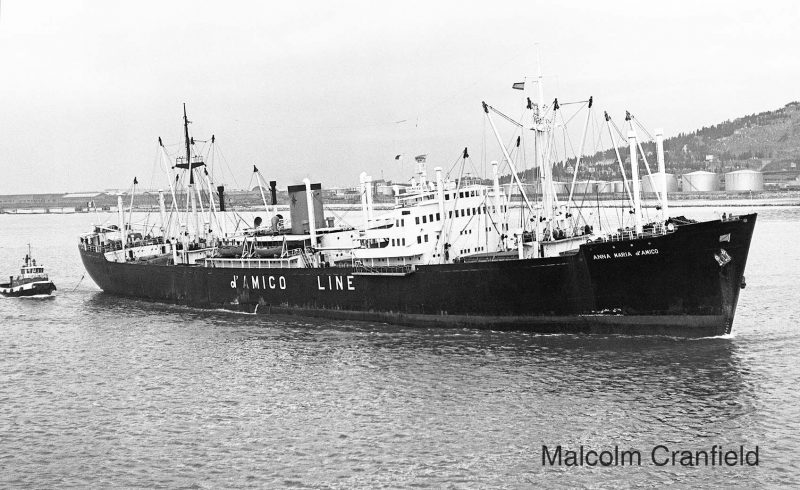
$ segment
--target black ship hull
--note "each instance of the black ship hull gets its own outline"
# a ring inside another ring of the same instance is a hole
[[[263,314],[293,314],[436,327],[466,327],[522,330],[546,333],[609,333],[695,337],[723,335],[731,331],[756,218],[754,214],[723,221],[717,220],[680,226],[674,233],[615,241],[596,241],[582,245],[576,253],[550,258],[419,266],[406,273],[389,274],[346,267],[316,268],[233,268],[110,262],[100,253],[80,249],[85,268],[99,287],[108,293],[196,307],[252,311]]]

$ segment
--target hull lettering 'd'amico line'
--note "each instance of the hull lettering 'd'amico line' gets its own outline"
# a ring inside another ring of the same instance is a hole
[[[438,166],[429,179],[426,154],[416,157],[416,173],[410,185],[392,187],[395,207],[378,216],[373,203],[376,184],[364,173],[360,178],[361,222],[351,227],[326,218],[321,185],[309,182],[288,187],[289,217],[279,214],[275,181],[266,186],[257,168],[253,168],[268,219],[255,218],[254,227],[244,228],[225,208],[224,186],[215,187],[206,166],[213,160],[215,137],[203,143],[204,155],[190,134],[184,106],[185,154],[170,155],[158,139],[169,191],[159,192],[160,220],[149,218],[141,228],[131,221],[135,186],[128,206],[118,197],[118,223],[99,224],[79,239],[82,262],[93,280],[107,293],[206,308],[223,308],[269,314],[293,314],[427,326],[451,326],[535,331],[713,336],[731,331],[757,215],[728,216],[703,222],[669,215],[666,184],[655,190],[655,216],[647,216],[639,185],[639,159],[650,167],[637,135],[637,120],[626,116],[627,140],[608,115],[603,115],[623,179],[618,199],[622,212],[614,225],[603,222],[600,210],[586,195],[575,197],[586,129],[594,113],[591,98],[569,104],[586,112],[585,118],[569,116],[585,125],[580,149],[568,167],[554,155],[565,155],[561,106],[557,99],[545,104],[540,94],[537,104],[528,99],[526,114],[519,123],[483,102],[484,114],[502,153],[502,161],[491,163],[492,176],[487,181],[463,174],[470,158],[465,148],[460,156],[461,174],[447,175]],[[531,182],[521,182],[516,165],[527,151],[519,138],[507,149],[492,116],[499,115],[526,135],[535,172]],[[662,131],[656,130],[655,152],[660,173],[665,171]],[[571,174],[569,183],[554,182],[555,165]],[[501,163],[512,178],[500,179]]]

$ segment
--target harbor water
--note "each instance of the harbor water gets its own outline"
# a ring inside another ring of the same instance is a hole
[[[454,329],[421,329],[387,325],[201,310],[116,297],[102,293],[84,273],[77,251],[77,238],[96,218],[92,215],[0,215],[0,274],[14,274],[31,243],[35,258],[46,267],[59,289],[50,299],[0,299],[0,487],[189,487],[452,488],[588,486],[677,487],[709,486],[746,488],[797,484],[800,479],[799,447],[800,387],[800,306],[796,288],[800,270],[800,207],[734,208],[735,213],[755,211],[759,214],[732,336],[702,339],[531,334]],[[650,461],[653,447],[708,452],[712,446],[759,451],[759,466],[657,466]],[[642,465],[574,466],[542,464],[542,445],[550,448],[642,451]],[[673,214],[709,218],[715,210],[676,208]]]

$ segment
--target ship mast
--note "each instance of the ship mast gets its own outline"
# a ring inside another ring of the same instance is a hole
[[[168,179],[167,179],[172,199],[170,210],[170,215],[166,221],[162,217],[162,222],[164,229],[164,238],[166,239],[171,229],[171,217],[174,208],[177,219],[179,229],[183,231],[184,225],[181,221],[180,209],[178,203],[175,190],[175,185],[173,177],[173,173],[168,164],[170,158],[165,149],[161,137],[158,138],[162,164],[164,167]]]
[[[540,220],[543,219],[545,223],[545,230],[550,229],[554,213],[554,200],[550,161],[550,147],[552,143],[546,136],[550,129],[550,124],[545,114],[543,80],[541,59],[537,44],[537,73],[536,77],[537,91],[537,103],[533,105],[533,119],[534,141],[534,155],[535,161],[534,166],[538,167],[542,198],[543,218],[537,216],[535,229],[538,241],[542,238],[538,236]],[[554,118],[559,105],[554,101],[553,113]]]
[[[537,75],[536,79],[537,89],[537,109],[534,114],[534,135],[536,152],[535,153],[536,165],[539,169],[539,173],[542,196],[542,205],[545,216],[546,230],[552,218],[552,206],[549,181],[547,176],[549,173],[548,165],[546,161],[545,152],[544,136],[547,129],[546,124],[546,120],[543,113],[544,105],[543,79],[540,53],[537,44]]]
[[[663,135],[663,129],[657,128],[655,132],[657,147],[657,151],[658,171],[661,176],[660,186],[661,188],[661,196],[662,216],[665,221],[669,219],[669,212],[667,195],[668,187],[667,188],[666,172],[664,156]]]
[[[636,133],[632,130],[628,132],[628,138],[630,150],[631,168],[631,174],[633,191],[634,205],[634,215],[635,231],[637,235],[642,234],[643,228],[641,206],[641,197],[638,168],[637,147],[637,140]]]
[[[188,125],[189,123],[186,110],[186,103],[183,104],[184,114],[184,129],[187,169],[189,172],[189,177],[188,192],[191,204],[192,220],[194,223],[194,228],[195,238],[199,237],[199,223],[198,219],[196,197],[194,193],[194,174],[191,156],[190,140],[188,130]]]

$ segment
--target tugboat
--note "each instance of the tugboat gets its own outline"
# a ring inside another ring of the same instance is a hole
[[[28,296],[49,295],[57,289],[44,270],[44,267],[36,262],[32,257],[29,243],[28,248],[28,254],[24,257],[19,276],[9,276],[9,283],[0,283],[0,294],[7,297],[19,297]]]

